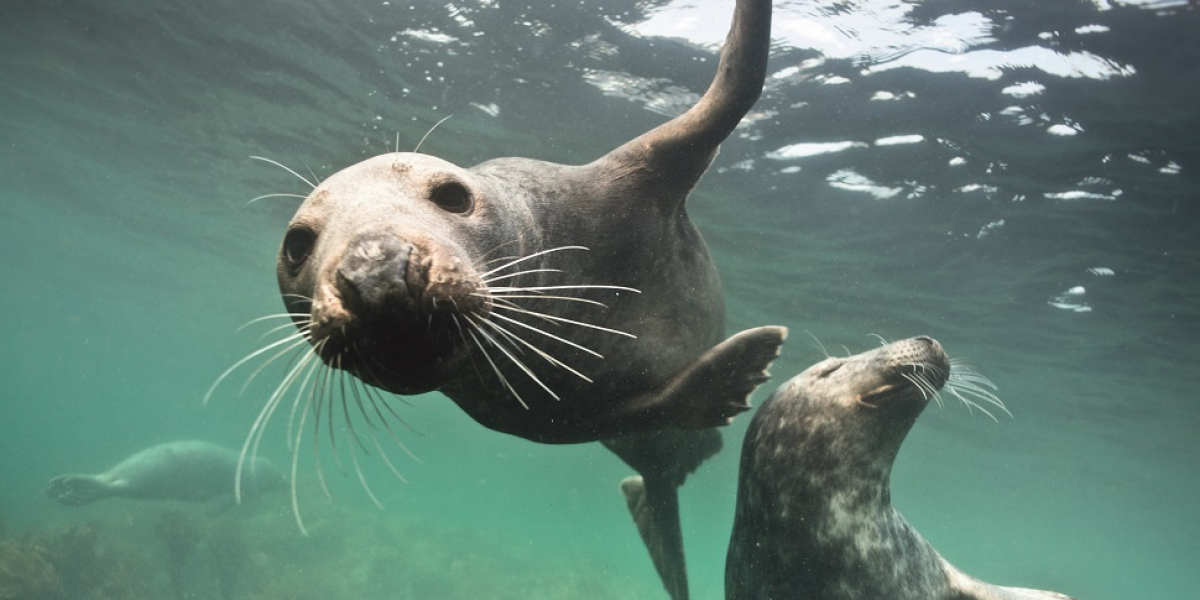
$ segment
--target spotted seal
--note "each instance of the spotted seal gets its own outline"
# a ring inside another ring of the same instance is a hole
[[[864,600],[1071,600],[1068,596],[1053,592],[989,585],[953,568],[890,504],[890,471],[906,435],[931,398],[949,381],[948,392],[970,402],[970,395],[1001,405],[981,384],[987,381],[951,364],[939,343],[926,336],[893,343],[853,357],[824,359],[779,387],[754,415],[742,448],[735,520],[726,563],[726,600]]]
[[[67,506],[81,506],[109,497],[119,497],[147,500],[172,500],[201,502],[224,495],[233,495],[235,475],[239,465],[239,454],[234,450],[205,441],[183,440],[156,445],[133,454],[106,471],[97,475],[79,474],[62,475],[51,479],[45,495]],[[252,494],[285,487],[285,478],[270,460],[257,456],[243,476],[242,486],[245,493]]]
[[[764,83],[769,46],[771,0],[739,0],[714,80],[695,107],[589,163],[575,166],[522,158],[497,158],[467,169],[424,153],[388,153],[348,167],[315,185],[288,225],[278,254],[277,278],[288,317],[296,321],[297,334],[266,348],[310,347],[268,401],[250,436],[253,440],[292,387],[314,386],[307,403],[316,419],[344,413],[328,409],[347,373],[368,386],[340,400],[375,425],[389,416],[377,389],[405,396],[439,390],[485,427],[544,444],[602,441],[640,474],[634,517],[673,599],[688,596],[675,494],[685,477],[722,446],[717,428],[748,408],[747,397],[763,380],[787,333],[782,327],[757,327],[725,338],[725,308],[718,275],[704,242],[685,211],[685,201],[727,137],[758,98]]]

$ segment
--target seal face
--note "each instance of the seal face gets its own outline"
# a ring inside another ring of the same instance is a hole
[[[948,391],[969,403],[963,392],[1004,407],[991,394],[978,387],[986,379],[954,369],[939,343],[929,337],[916,337],[847,358],[831,357],[814,365],[779,387],[757,412],[750,425],[742,449],[735,520],[726,563],[726,599],[731,600],[845,600],[871,598],[922,600],[1068,599],[1057,593],[995,586],[973,579],[952,567],[890,504],[890,473],[903,440],[927,404],[949,380]]]
[[[465,331],[490,315],[491,301],[476,258],[509,242],[497,233],[525,229],[533,224],[522,222],[520,211],[493,200],[484,180],[437,158],[414,154],[395,154],[377,157],[339,172],[315,189],[289,224],[277,261],[277,275],[285,303],[322,360],[331,367],[344,370],[368,384],[397,394],[415,394],[439,389],[466,368],[470,345]]]
[[[78,507],[110,496],[149,500],[172,500],[202,502],[219,496],[234,495],[240,456],[234,450],[204,441],[182,440],[153,446],[133,454],[106,471],[96,475],[76,474],[59,476],[52,479],[45,495],[65,505]],[[240,482],[242,493],[251,495],[284,487],[287,481],[275,465],[265,458],[255,457],[254,462],[246,466]]]

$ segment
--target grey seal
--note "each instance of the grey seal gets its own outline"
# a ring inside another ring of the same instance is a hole
[[[256,445],[263,426],[294,385],[306,406],[299,420],[357,416],[378,432],[394,414],[376,389],[402,395],[441,391],[480,424],[495,430],[548,444],[602,441],[641,475],[629,503],[667,588],[676,600],[688,597],[675,488],[722,444],[717,429],[748,408],[747,396],[762,382],[785,337],[783,327],[758,327],[725,338],[725,307],[718,274],[703,239],[687,215],[685,201],[724,141],[762,93],[769,47],[771,0],[739,0],[713,83],[693,108],[585,165],[572,166],[524,158],[497,158],[467,169],[419,152],[386,154],[347,167],[314,186],[289,223],[278,254],[277,280],[296,334],[264,349],[310,346],[266,404],[246,443]],[[341,376],[346,373],[368,386],[361,390]],[[347,411],[329,408],[344,387],[340,400]]]
[[[233,494],[235,477],[239,464],[239,454],[234,450],[205,441],[181,440],[154,446],[131,455],[103,473],[62,475],[51,479],[45,495],[65,505],[80,506],[109,497],[119,497],[147,500],[171,500],[201,502],[220,496]],[[267,459],[257,456],[241,476],[243,493],[256,493],[284,487],[286,483],[283,474]]]
[[[972,404],[971,395],[1003,407],[983,385],[986,380],[950,361],[938,342],[926,336],[893,343],[853,357],[824,359],[779,387],[754,415],[743,443],[735,518],[726,563],[726,600],[864,600],[1071,600],[1068,596],[1053,592],[990,585],[966,575],[947,562],[890,504],[890,475],[893,462],[910,429],[928,403],[949,380],[946,391]]]

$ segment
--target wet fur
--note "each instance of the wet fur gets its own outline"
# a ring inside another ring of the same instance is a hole
[[[991,382],[950,361],[936,341],[922,337],[893,343],[856,356],[827,358],[782,385],[761,407],[750,424],[742,449],[736,515],[726,563],[726,600],[859,600],[869,598],[896,600],[1070,600],[1058,593],[995,586],[973,579],[948,563],[890,504],[890,476],[893,462],[911,426],[942,387],[970,403],[969,395],[1002,410],[1004,405],[987,390]]]
[[[586,165],[570,166],[522,158],[499,158],[467,169],[418,152],[385,154],[351,166],[317,184],[288,168],[313,188],[289,225],[280,253],[277,275],[287,311],[274,317],[293,320],[298,331],[249,355],[220,377],[251,361],[291,361],[286,376],[267,400],[242,450],[243,459],[255,453],[266,424],[281,408],[290,406],[294,510],[301,525],[294,490],[299,442],[307,427],[334,442],[334,420],[342,420],[351,434],[345,451],[364,486],[378,504],[358,466],[358,455],[380,448],[378,435],[402,443],[390,423],[400,418],[378,389],[403,395],[440,390],[483,426],[542,443],[603,442],[645,478],[644,492],[653,511],[633,515],[673,598],[682,600],[688,596],[674,489],[722,444],[716,428],[749,408],[747,397],[763,380],[787,332],[781,327],[759,327],[725,338],[723,297],[717,272],[701,236],[685,213],[685,200],[725,140],[760,95],[766,72],[771,12],[770,0],[739,0],[713,84],[692,109]]]

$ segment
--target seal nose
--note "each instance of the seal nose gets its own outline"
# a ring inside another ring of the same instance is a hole
[[[410,307],[414,304],[407,281],[413,246],[394,237],[383,235],[372,235],[356,240],[337,269],[337,286],[343,301],[351,311],[390,309]]]
[[[944,350],[937,340],[927,335],[920,335],[913,338],[916,341],[927,344],[932,349],[937,352],[944,352]]]

